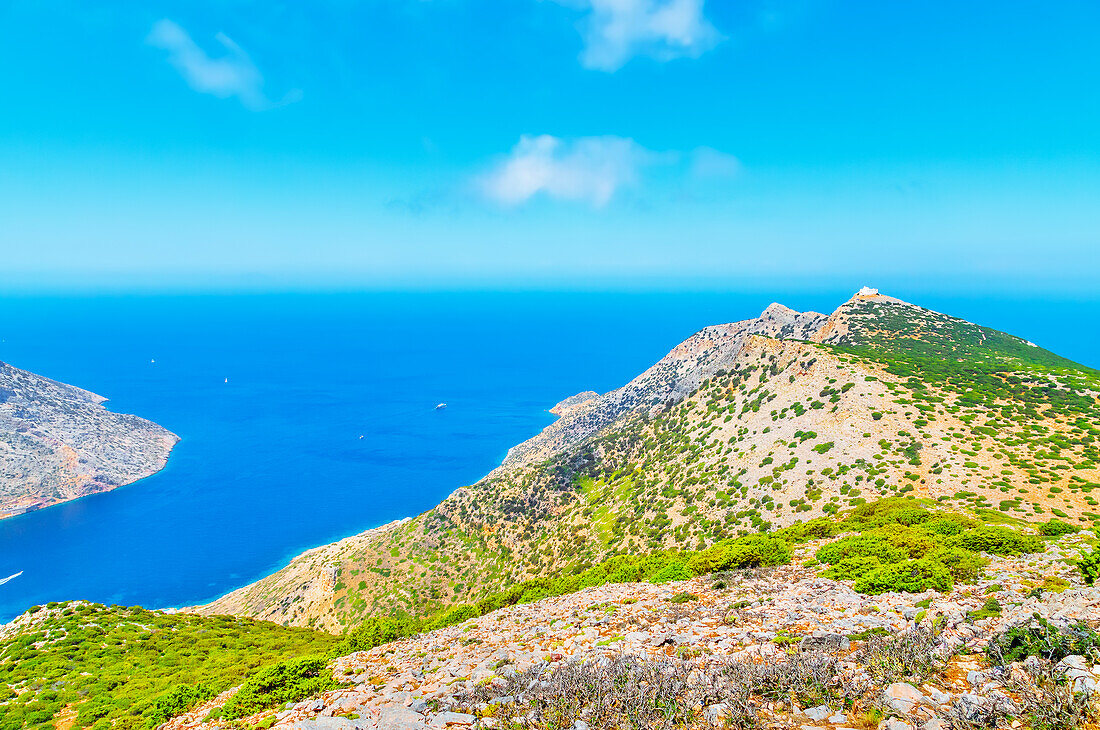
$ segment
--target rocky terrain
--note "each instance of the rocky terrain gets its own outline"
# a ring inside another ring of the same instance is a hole
[[[1100,519],[1092,492],[1100,483],[1100,378],[1095,372],[1013,337],[865,289],[829,315],[800,314],[774,303],[757,319],[703,329],[625,387],[601,396],[586,392],[557,405],[561,418],[537,437],[513,449],[503,465],[479,483],[457,490],[436,508],[411,519],[309,551],[278,572],[197,610],[241,615],[340,632],[368,616],[396,611],[431,612],[564,567],[591,565],[612,554],[671,548],[700,549],[723,539],[832,514],[870,500],[901,494],[932,499],[944,506],[994,512],[1019,519],[1055,516],[1086,526]]]
[[[136,416],[111,412],[101,404],[107,399],[79,388],[54,381],[0,362],[0,518],[41,508],[90,494],[107,491],[150,475],[163,468],[178,437],[154,423]]]
[[[499,610],[459,624],[335,659],[329,666],[344,687],[247,718],[244,723],[307,730],[402,728],[614,727],[863,728],[943,730],[1006,725],[1055,728],[1075,717],[1043,704],[1092,696],[1100,673],[1096,654],[1006,660],[993,648],[1007,627],[1050,625],[1065,629],[1100,623],[1100,589],[1084,586],[1067,560],[1095,538],[1084,531],[1030,556],[993,559],[982,579],[949,592],[860,594],[849,583],[820,578],[810,566],[818,541],[799,549],[792,565],[717,574],[684,582],[611,584]],[[229,691],[165,725],[165,730],[218,727],[217,711],[234,693]],[[1060,678],[1061,696],[1044,683],[1044,671]],[[652,704],[666,702],[664,721]],[[606,682],[594,696],[592,683]]]
[[[733,364],[750,335],[761,335],[783,339],[807,339],[826,322],[825,316],[814,312],[800,313],[778,304],[771,304],[758,318],[729,324],[708,327],[684,341],[653,366],[624,386],[601,396],[591,391],[580,393],[556,405],[551,411],[561,417],[536,436],[512,448],[497,473],[545,460],[580,442],[621,417],[678,402],[716,372]]]
[[[1092,492],[1100,486],[1100,374],[1015,337],[863,289],[828,317],[771,306],[758,319],[704,329],[625,387],[604,395],[584,391],[553,406],[559,422],[517,449],[485,480],[457,490],[433,510],[307,551],[275,574],[202,607],[166,613],[73,601],[36,607],[0,631],[0,726],[252,730],[343,730],[445,728],[460,730],[672,730],[701,728],[832,730],[1093,730],[1100,716],[1100,518]]]

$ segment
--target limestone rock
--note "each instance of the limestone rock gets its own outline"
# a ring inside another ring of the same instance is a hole
[[[914,686],[906,683],[896,682],[887,687],[883,693],[883,700],[886,705],[896,712],[907,715],[912,714],[920,704],[926,701],[925,696]]]

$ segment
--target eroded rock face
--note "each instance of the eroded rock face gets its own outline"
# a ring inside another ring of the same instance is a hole
[[[552,409],[560,418],[536,436],[512,448],[496,473],[547,459],[578,443],[624,415],[643,412],[681,400],[719,370],[731,367],[740,353],[748,337],[758,335],[780,339],[808,339],[824,325],[828,318],[816,312],[801,313],[774,302],[755,319],[707,327],[682,342],[657,363],[622,387],[601,395],[588,391],[563,400]]]
[[[107,491],[150,475],[162,468],[179,437],[154,423],[136,416],[111,412],[101,405],[106,399],[93,393],[40,376],[0,362],[0,518],[45,507],[89,494]]]

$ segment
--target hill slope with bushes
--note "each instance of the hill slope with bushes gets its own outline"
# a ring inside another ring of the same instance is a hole
[[[727,539],[701,551],[670,551],[616,556],[581,572],[559,571],[430,617],[371,617],[344,637],[324,671],[302,681],[299,659],[258,673],[234,695],[204,704],[170,723],[167,730],[236,726],[313,727],[312,720],[344,728],[468,726],[489,730],[520,725],[546,730],[575,726],[652,728],[767,727],[875,727],[890,717],[910,728],[938,719],[928,728],[1023,727],[1038,730],[1085,728],[1098,717],[1095,691],[1100,660],[1100,589],[1087,587],[1095,534],[1055,519],[1033,525],[1009,525],[943,508],[927,500],[892,498],[776,531]],[[330,687],[310,695],[304,685],[325,678]]]
[[[1092,491],[1100,485],[1100,375],[1016,337],[874,293],[857,295],[829,316],[792,314],[760,335],[774,305],[756,320],[703,330],[610,400],[620,403],[624,392],[661,395],[630,398],[630,406],[589,434],[562,440],[560,431],[517,452],[542,458],[514,458],[477,484],[457,490],[436,508],[414,518],[306,552],[276,573],[200,609],[203,613],[232,613],[339,633],[372,615],[431,613],[561,569],[583,569],[615,555],[664,550],[702,550],[728,538],[776,529],[896,495],[916,496],[975,515],[989,510],[1007,522],[1055,519],[1085,527],[1100,519]]]
[[[207,617],[74,601],[35,607],[0,629],[0,724],[1,728],[50,727],[63,718],[69,727],[152,728],[196,704],[233,687],[260,668],[292,657],[326,651],[337,644],[337,638],[326,633],[231,617]]]

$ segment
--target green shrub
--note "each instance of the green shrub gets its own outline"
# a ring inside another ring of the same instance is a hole
[[[884,534],[886,538],[894,547],[904,550],[910,558],[920,558],[935,548],[937,543],[934,538],[922,530],[911,528],[898,524],[885,526],[871,534]]]
[[[861,555],[843,559],[822,572],[821,576],[835,580],[854,580],[880,567],[882,563],[879,558],[873,555]]]
[[[239,719],[269,708],[289,702],[295,702],[310,696],[339,686],[327,670],[327,659],[323,657],[307,657],[279,663],[260,671],[248,679],[239,690],[223,707],[223,717],[229,720]]]
[[[991,617],[1000,616],[1002,611],[1001,603],[993,596],[989,596],[986,600],[981,609],[969,613],[968,617],[972,620],[979,620]]]
[[[1100,577],[1100,551],[1094,550],[1086,554],[1082,554],[1076,565],[1084,581],[1089,585],[1093,585],[1097,578]]]
[[[649,580],[676,563],[683,563],[683,559],[681,555],[677,553],[665,552],[656,552],[645,555],[640,558],[635,558],[637,567],[637,576],[636,580]]]
[[[132,730],[155,726],[224,690],[242,684],[256,668],[313,652],[325,652],[337,646],[339,638],[323,632],[234,617],[170,614],[138,608],[92,604],[66,604],[65,610],[48,617],[39,615],[41,622],[0,640],[0,728],[33,727],[52,722],[67,704],[76,711],[75,726]],[[21,688],[18,696],[10,696],[9,684]]]
[[[650,582],[656,584],[677,581],[687,580],[693,577],[692,573],[684,563],[679,562],[670,563],[662,568],[650,578]]]
[[[866,556],[875,556],[883,563],[891,563],[910,558],[919,558],[934,547],[934,540],[928,535],[914,529],[894,524],[865,532],[858,535],[846,537],[823,546],[816,553],[816,557],[820,562],[832,564],[849,557]]]
[[[949,572],[954,580],[965,583],[975,582],[981,575],[983,567],[988,564],[988,560],[971,551],[956,547],[943,547],[935,550],[927,555],[926,559],[944,566]]]
[[[643,561],[637,556],[624,556],[613,557],[601,564],[585,572],[582,578],[582,583],[596,585],[604,581],[612,583],[637,582],[645,579]],[[656,571],[660,570],[659,566]]]
[[[902,508],[888,510],[876,515],[875,522],[881,525],[892,523],[911,526],[923,523],[932,517],[932,513],[920,508],[914,507],[900,507]]]
[[[729,561],[722,569],[734,567],[758,567],[782,565],[790,563],[792,554],[789,544],[782,539],[763,535],[740,537],[733,542]]]
[[[517,602],[521,604],[528,603],[532,603],[556,595],[548,586],[531,586],[521,594]]]
[[[864,527],[856,527],[856,529],[865,529],[872,526],[880,526],[894,521],[892,515],[916,508],[918,509],[916,500],[905,497],[892,497],[861,505],[854,509],[846,521],[852,523],[854,527],[860,523],[864,523]]]
[[[177,714],[188,711],[197,703],[206,699],[196,694],[189,696],[181,692],[181,695],[167,700],[162,706],[158,697],[153,708],[146,713],[146,727],[152,727]],[[106,718],[110,718],[114,713],[115,709],[107,697],[94,697],[79,705],[75,725],[82,727],[89,727]],[[5,713],[0,709],[0,719],[5,719]]]
[[[975,527],[979,523],[959,515],[946,515],[928,521],[922,524],[921,528],[933,534],[944,536],[952,536],[957,535],[968,529]]]
[[[949,591],[953,584],[951,574],[943,565],[926,559],[904,561],[885,565],[858,579],[854,587],[857,592],[872,594],[887,592],[905,592],[916,593],[931,589],[943,592]]]
[[[983,526],[962,533],[952,538],[954,544],[969,550],[977,552],[986,552],[999,555],[1016,555],[1024,553],[1041,552],[1046,548],[1040,537],[1019,532],[1004,526]]]
[[[148,725],[159,725],[188,711],[193,707],[212,698],[218,694],[215,688],[207,684],[200,683],[196,685],[178,685],[156,698],[150,711],[146,715]],[[99,709],[94,707],[94,702],[81,706],[81,726],[91,725],[94,720],[108,716],[107,708],[102,708],[102,715]]]
[[[729,542],[723,542],[695,555],[689,562],[688,566],[693,573],[700,575],[737,568],[769,566],[788,564],[791,559],[791,549],[789,544],[781,538],[767,535],[751,535],[741,537]]]
[[[471,605],[459,605],[453,607],[427,624],[426,629],[431,630],[461,623],[472,618],[476,618],[482,615],[477,606]]]
[[[883,563],[896,562],[905,558],[905,553],[894,547],[882,536],[860,534],[842,538],[822,546],[815,552],[815,559],[822,563],[831,564],[836,564],[846,559],[858,557],[874,557]]]
[[[777,532],[776,536],[792,542],[804,542],[810,540],[831,537],[842,532],[844,528],[839,521],[825,517],[820,517],[807,522],[793,525]]]
[[[1069,655],[1083,655],[1094,661],[1100,660],[1100,637],[1081,621],[1061,629],[1035,613],[1029,623],[1011,627],[991,639],[987,648],[987,654],[994,664],[1004,665],[1034,656],[1057,662]]]
[[[690,592],[680,592],[668,599],[670,603],[681,604],[698,600],[698,595]]]
[[[1038,531],[1045,536],[1055,537],[1067,534],[1078,532],[1079,528],[1056,518],[1052,518],[1038,527]]]
[[[357,627],[346,635],[330,654],[332,656],[341,656],[360,651],[365,651],[375,647],[419,632],[423,628],[422,623],[410,618],[376,618],[372,617],[365,620]]]

